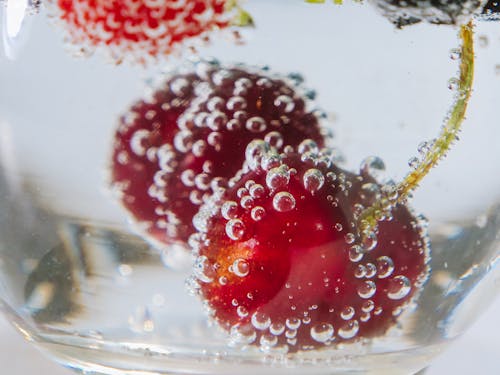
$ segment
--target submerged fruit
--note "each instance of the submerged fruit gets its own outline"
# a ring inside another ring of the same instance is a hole
[[[156,57],[170,53],[181,44],[187,40],[201,36],[215,29],[228,27],[233,15],[226,6],[227,0],[204,0],[182,1],[169,0],[157,1],[133,0],[49,0],[54,13],[64,26],[72,43],[91,51],[97,47],[106,47],[117,61],[132,54],[132,59],[142,61],[148,57]]]
[[[398,27],[402,27],[424,21],[435,24],[457,24],[465,22],[476,13],[481,13],[481,7],[484,3],[480,0],[434,0],[428,1],[406,0],[373,0],[376,7],[392,22]]]
[[[174,76],[166,82],[165,87],[156,92],[151,102],[137,103],[130,113],[123,117],[115,136],[111,178],[114,190],[119,192],[120,200],[131,214],[135,224],[141,228],[142,232],[163,244],[176,242],[185,244],[190,234],[194,232],[191,219],[200,206],[218,189],[226,187],[228,182],[242,166],[247,145],[254,139],[265,139],[277,146],[291,145],[295,146],[308,137],[323,145],[324,139],[320,125],[320,116],[307,108],[309,99],[305,98],[296,76],[286,77],[273,74],[266,70],[240,66],[222,67],[215,63],[199,62],[192,73]]]
[[[418,293],[427,277],[429,251],[425,225],[406,206],[399,204],[392,211],[392,215],[379,223],[378,230],[362,247],[356,242],[357,214],[379,197],[381,188],[370,176],[353,174],[336,166],[331,151],[318,149],[313,141],[307,140],[296,148],[286,147],[281,155],[271,149],[264,141],[253,141],[247,149],[245,170],[231,187],[203,207],[195,217],[195,224],[199,232],[191,237],[197,254],[194,277],[196,287],[216,322],[230,333],[235,342],[260,345],[264,349],[283,347],[290,351],[314,349],[337,343],[382,335],[395,324],[397,317]]]

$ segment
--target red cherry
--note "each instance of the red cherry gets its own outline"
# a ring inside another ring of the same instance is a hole
[[[192,284],[208,306],[215,321],[229,332],[236,342],[259,345],[264,349],[281,346],[290,351],[314,349],[334,344],[382,335],[394,325],[403,308],[415,298],[427,276],[429,251],[424,224],[405,205],[397,205],[392,212],[392,219],[380,222],[376,239],[363,250],[356,244],[356,216],[362,207],[370,205],[375,200],[380,188],[371,177],[353,174],[337,167],[332,160],[331,151],[319,150],[312,141],[305,141],[296,150],[286,146],[284,154],[279,155],[263,142],[253,141],[247,150],[246,168],[235,184],[203,207],[193,220],[199,232],[191,238],[198,256]]]
[[[195,72],[185,77],[180,76],[170,80],[170,88],[155,95],[161,99],[153,101],[153,109],[150,104],[139,104],[131,111],[139,117],[132,124],[122,123],[115,135],[116,141],[112,167],[112,182],[123,195],[122,200],[136,222],[163,244],[172,242],[185,243],[193,232],[192,219],[199,207],[218,189],[226,187],[228,182],[241,167],[244,160],[246,147],[253,139],[265,139],[280,147],[287,145],[297,146],[304,138],[312,138],[323,146],[319,115],[306,109],[306,101],[302,96],[302,88],[291,78],[273,75],[267,71],[242,67],[232,67],[224,68],[215,63],[211,64],[203,62],[196,64]],[[133,148],[138,138],[142,141],[141,155],[134,155],[135,165],[120,161],[125,150],[127,154],[137,154]],[[185,83],[183,91],[176,96],[173,86],[184,79]],[[146,114],[152,110],[162,113],[164,118],[152,117],[148,120]],[[165,116],[165,105],[170,115]],[[144,170],[140,176],[136,170]]]
[[[73,43],[92,49],[96,47],[108,47],[117,58],[121,58],[128,53],[137,53],[136,58],[140,60],[149,55],[154,57],[170,53],[180,44],[186,40],[199,36],[214,29],[228,27],[231,15],[226,11],[226,0],[193,0],[180,2],[173,0],[151,1],[133,0],[52,0],[57,16],[64,23]]]
[[[171,147],[174,137],[178,133],[177,119],[185,110],[194,96],[194,87],[198,80],[195,73],[174,75],[165,82],[163,88],[155,92],[151,98],[146,101],[138,101],[120,118],[119,125],[115,133],[111,165],[111,180],[112,190],[116,192],[121,202],[131,215],[131,219],[135,224],[139,232],[145,233],[148,238],[164,243],[169,232],[171,237],[184,237],[190,234],[191,229],[181,225],[169,226],[169,213],[161,209],[166,197],[160,195],[152,187],[155,176],[159,170],[159,165],[166,169],[172,155]],[[196,210],[187,214],[193,216]]]

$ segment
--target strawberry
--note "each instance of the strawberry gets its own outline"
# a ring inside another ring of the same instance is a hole
[[[377,235],[363,249],[357,243],[356,218],[363,206],[369,206],[381,193],[381,188],[370,175],[355,175],[336,166],[330,150],[320,150],[312,140],[306,140],[295,149],[289,145],[281,155],[263,141],[253,141],[247,148],[245,166],[230,188],[213,196],[200,210],[193,220],[198,231],[191,239],[197,258],[190,284],[194,292],[201,296],[214,320],[230,334],[235,343],[259,345],[262,349],[283,348],[289,351],[307,350],[381,335],[394,326],[398,315],[416,296],[427,276],[429,251],[425,225],[406,206],[399,204],[393,209],[391,217],[379,223]]]
[[[280,147],[284,145],[298,145],[304,138],[312,138],[321,145],[324,141],[320,126],[319,114],[306,110],[306,101],[301,95],[302,88],[290,78],[273,75],[266,71],[241,66],[224,68],[215,63],[199,62],[194,72],[184,78],[185,86],[178,99],[171,89],[157,93],[161,99],[155,101],[151,104],[138,104],[132,112],[139,115],[132,125],[122,122],[115,136],[116,140],[112,166],[112,182],[121,193],[125,207],[130,211],[135,221],[146,227],[146,233],[162,243],[185,243],[194,230],[191,219],[200,206],[214,191],[227,186],[227,181],[242,167],[246,147],[253,139],[265,139]],[[133,155],[137,165],[119,162],[123,151],[132,155],[135,139],[145,142],[141,151],[142,155]],[[147,118],[148,111],[153,110],[164,116]],[[162,109],[166,101],[177,102],[178,106],[168,105],[167,113]]]
[[[128,54],[135,54],[134,58],[143,61],[146,56],[155,57],[170,53],[187,40],[204,35],[215,29],[229,27],[233,13],[229,11],[229,7],[236,8],[235,4],[226,5],[227,0],[196,0],[179,2],[174,0],[153,1],[133,0],[50,0],[53,12],[65,27],[73,43],[91,51],[97,47],[108,47],[118,62]]]

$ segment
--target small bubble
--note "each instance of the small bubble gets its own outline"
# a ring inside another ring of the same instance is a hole
[[[251,326],[247,325],[236,325],[231,327],[230,332],[230,338],[232,344],[238,344],[243,345],[250,344],[254,342],[257,336],[256,332]]]
[[[294,110],[295,106],[294,99],[287,95],[280,95],[275,99],[274,104],[277,108],[285,112],[286,113],[290,113]]]
[[[260,344],[263,350],[268,349],[269,349],[277,345],[278,341],[278,337],[269,333],[265,333],[267,334],[263,334],[260,338]]]
[[[240,204],[242,208],[249,210],[254,206],[254,199],[250,196],[246,195],[241,198]]]
[[[361,164],[360,171],[362,175],[371,177],[375,179],[376,181],[380,182],[385,176],[385,164],[382,159],[376,156],[371,156],[364,159]]]
[[[366,268],[364,265],[360,264],[358,264],[355,269],[354,272],[354,276],[357,278],[364,278],[366,274]]]
[[[349,257],[350,261],[355,263],[361,261],[361,260],[363,257],[363,253],[358,245],[353,245],[349,250]]]
[[[449,79],[448,83],[448,87],[449,89],[454,91],[457,90],[460,84],[460,82],[457,78],[453,77],[454,78]]]
[[[411,283],[409,279],[405,276],[399,275],[390,280],[388,288],[388,292],[387,294],[390,299],[397,300],[401,299],[405,297],[410,293],[411,289]]]
[[[247,120],[245,125],[247,130],[248,130],[253,133],[259,133],[265,131],[267,127],[265,120],[263,118],[255,116]]]
[[[213,281],[213,271],[206,256],[200,256],[198,257],[197,257],[193,266],[193,272],[196,278],[201,281],[207,283],[209,283]]]
[[[286,212],[290,211],[294,209],[296,204],[295,198],[289,193],[287,192],[279,192],[274,196],[273,201],[273,206],[277,211],[282,212]]]
[[[341,312],[340,314],[342,319],[345,320],[349,320],[353,318],[355,314],[355,309],[351,306],[346,306]]]
[[[248,262],[242,259],[238,259],[233,262],[232,269],[234,274],[240,277],[244,277],[248,275],[250,270],[250,266],[249,266]]]
[[[310,139],[306,139],[299,144],[298,149],[298,153],[300,154],[304,154],[308,152],[310,152],[317,153],[319,150],[318,146],[316,142]]]
[[[225,231],[229,238],[233,240],[239,240],[244,236],[245,232],[245,226],[243,222],[239,219],[230,219],[226,224]]]
[[[286,321],[286,327],[290,329],[291,330],[296,330],[300,327],[301,323],[301,320],[297,318],[288,318]]]
[[[238,204],[234,201],[227,201],[222,205],[221,212],[222,216],[227,220],[235,219],[237,217],[238,209]]]
[[[325,180],[325,178],[323,174],[320,170],[313,168],[311,168],[304,173],[303,178],[303,182],[305,189],[312,193],[313,193],[321,189],[324,184]]]
[[[286,165],[281,165],[281,166],[273,168],[266,173],[266,185],[271,189],[276,189],[281,188],[285,186],[289,183],[290,177],[290,173]]]
[[[253,208],[251,212],[251,216],[254,221],[258,221],[262,220],[265,216],[265,212],[266,213],[264,208],[260,206],[257,206]]]
[[[372,297],[376,292],[376,286],[374,282],[370,281],[365,281],[360,285],[359,285],[357,290],[358,294],[361,298],[367,299]]]
[[[133,271],[133,267],[127,264],[122,264],[118,267],[118,271],[121,276],[126,277],[132,275]]]
[[[410,168],[414,170],[418,168],[419,163],[419,159],[417,157],[413,157],[409,159],[408,164]]]
[[[338,331],[338,335],[344,339],[350,339],[356,336],[359,330],[359,324],[357,320],[352,320],[348,322],[347,322],[341,327],[340,327]]]
[[[374,308],[374,302],[371,300],[366,300],[368,301],[364,301],[361,308],[363,312],[367,313],[372,311]]]
[[[352,244],[354,243],[356,238],[354,234],[352,233],[347,233],[344,238],[345,238],[346,243],[348,244]]]
[[[252,197],[256,199],[263,197],[265,193],[265,190],[263,186],[259,184],[254,184],[249,188],[249,192]]]
[[[271,323],[271,319],[270,318],[267,314],[260,312],[256,312],[252,315],[251,320],[252,324],[256,329],[261,330],[265,330],[269,327]]]
[[[295,330],[289,329],[291,330],[286,330],[285,334],[286,338],[291,339],[292,339],[296,338],[297,334],[297,330]]]
[[[387,256],[382,256],[376,259],[378,260],[376,261],[377,265],[377,270],[378,278],[382,279],[388,277],[393,273],[394,269],[394,264],[391,258]]]
[[[264,141],[268,143],[273,147],[274,147],[280,150],[283,145],[283,141],[284,143],[283,137],[280,132],[276,131],[273,131],[269,133],[264,137]]]
[[[282,335],[285,330],[285,325],[281,323],[277,322],[273,323],[272,323],[269,328],[270,333],[276,336]]]
[[[243,306],[238,306],[237,309],[237,313],[240,318],[244,318],[244,317],[248,316],[248,310]]]
[[[363,251],[367,252],[372,250],[377,246],[378,242],[377,236],[375,232],[373,231],[369,231],[368,233],[364,233],[362,237],[361,246]]]
[[[450,50],[450,58],[453,60],[459,60],[461,57],[461,50],[458,48],[454,48]]]
[[[331,324],[325,323],[318,323],[320,324],[315,324],[310,330],[310,334],[312,338],[316,341],[321,343],[325,343],[332,339],[332,338],[334,334],[334,328]]]
[[[372,278],[376,275],[377,271],[377,270],[376,266],[372,263],[368,263],[365,265],[366,269],[365,277],[368,278]]]

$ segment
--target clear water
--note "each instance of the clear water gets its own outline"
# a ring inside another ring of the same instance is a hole
[[[120,207],[110,196],[104,178],[117,116],[145,92],[148,82],[179,63],[175,58],[145,68],[134,65],[112,66],[100,55],[79,59],[66,52],[59,27],[49,24],[44,9],[27,20],[29,24],[11,57],[0,61],[0,300],[11,321],[28,338],[63,365],[91,373],[122,374],[200,373],[204,374],[261,373],[333,374],[338,373],[409,374],[421,370],[472,322],[499,292],[500,203],[500,128],[496,123],[500,78],[498,74],[500,34],[493,24],[481,23],[476,28],[477,68],[474,92],[461,137],[442,164],[431,173],[414,196],[411,206],[428,218],[432,246],[431,275],[415,305],[404,313],[395,329],[371,342],[339,346],[333,349],[286,355],[263,353],[252,347],[243,350],[228,346],[226,334],[208,323],[199,301],[187,293],[183,284],[190,271],[191,258],[176,248],[155,249],[134,232]],[[387,175],[399,181],[408,169],[408,159],[417,154],[417,144],[436,135],[453,98],[447,81],[456,74],[457,63],[448,55],[457,46],[456,29],[421,24],[399,32],[369,7],[360,5],[306,7],[302,2],[252,1],[247,6],[257,21],[257,29],[248,32],[246,46],[235,46],[229,41],[216,41],[209,47],[200,47],[201,53],[229,62],[268,64],[278,72],[298,71],[305,75],[307,85],[317,90],[319,104],[331,114],[334,142],[346,156],[344,167],[356,171],[364,157],[378,154],[387,164]]]

